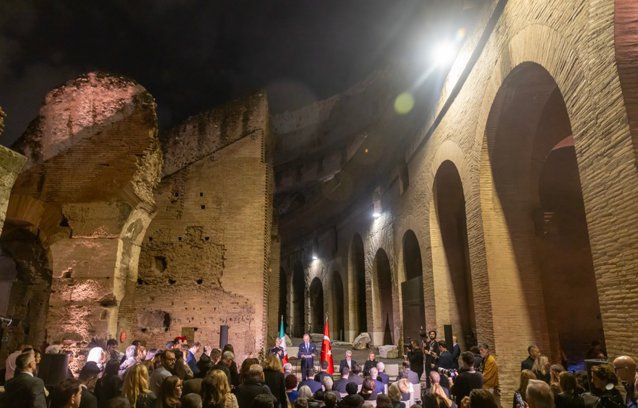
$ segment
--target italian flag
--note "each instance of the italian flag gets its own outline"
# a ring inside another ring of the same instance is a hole
[[[324,328],[324,334],[321,353],[321,361],[328,361],[328,367],[327,372],[332,375],[334,372],[334,365],[332,353],[331,348],[331,342],[329,333],[328,322],[328,318],[326,317]]]
[[[280,345],[283,350],[283,355],[282,364],[288,363],[288,359],[286,347],[285,334],[284,329],[283,314],[281,317],[280,323],[279,338],[281,339],[281,343]]]

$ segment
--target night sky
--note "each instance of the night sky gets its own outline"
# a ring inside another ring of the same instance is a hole
[[[8,115],[2,144],[11,145],[35,116],[46,92],[78,75],[95,69],[129,76],[145,86],[157,100],[160,126],[164,128],[175,125],[189,116],[259,88],[267,88],[272,111],[277,112],[296,108],[343,91],[376,70],[394,62],[415,59],[427,40],[453,32],[454,26],[449,21],[454,1],[414,0],[140,0],[66,1],[62,0],[0,0],[0,105]]]

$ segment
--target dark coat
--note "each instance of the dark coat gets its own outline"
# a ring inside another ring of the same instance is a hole
[[[17,374],[5,384],[5,403],[7,407],[47,408],[44,392],[44,382],[39,378],[35,377],[23,372]]]
[[[98,408],[98,401],[95,395],[88,390],[87,388],[83,387],[82,388],[82,394],[81,401],[79,407],[80,408]]]
[[[333,386],[333,390],[338,392],[341,393],[346,393],[346,385],[351,382],[353,382],[349,379],[342,378],[334,382]]]
[[[338,407],[341,408],[358,408],[362,406],[364,402],[364,399],[359,394],[356,394],[352,395],[348,395],[344,397],[340,402],[339,400]]]
[[[278,371],[270,369],[264,369],[265,384],[270,388],[270,390],[275,397],[277,401],[281,406],[285,408],[287,405],[287,399],[285,386],[284,381],[284,374]]]
[[[521,362],[521,371],[526,369],[531,370],[534,364],[535,360],[530,357],[532,356],[528,356],[526,359]]]
[[[369,359],[365,361],[363,369],[364,376],[367,375],[369,375],[369,372],[372,367],[376,367],[378,362],[376,359],[371,361]]]
[[[252,408],[254,399],[257,395],[264,394],[272,394],[269,388],[263,384],[252,379],[248,378],[236,389],[235,394],[237,398],[238,402],[239,408]]]
[[[452,354],[448,351],[442,351],[438,359],[438,367],[444,368],[447,369],[451,369],[455,367],[453,358]]]
[[[453,345],[452,352],[451,350],[454,366],[453,368],[458,369],[459,367],[458,360],[461,354],[461,349],[458,343],[456,343]]]
[[[298,390],[304,385],[309,387],[312,392],[313,396],[317,391],[322,389],[322,384],[319,382],[313,379],[308,378],[307,380],[301,382],[298,386]]]
[[[327,377],[331,377],[332,379],[332,375],[324,371],[322,371],[315,375],[314,379],[322,384],[323,384],[323,378]]]
[[[378,380],[382,382],[383,384],[388,385],[389,383],[389,374],[388,376],[385,372],[382,372],[378,373]]]
[[[340,370],[340,373],[343,368],[344,367],[348,367],[347,361],[348,360],[344,359],[340,361],[339,372]],[[352,371],[352,369],[357,365],[356,361],[352,359],[351,362],[351,367],[349,367],[350,371],[351,373]]]

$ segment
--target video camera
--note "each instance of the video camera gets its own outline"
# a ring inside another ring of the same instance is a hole
[[[456,369],[446,369],[441,367],[437,367],[437,372],[438,370],[439,374],[444,375],[451,379],[454,379],[458,374],[458,370]]]

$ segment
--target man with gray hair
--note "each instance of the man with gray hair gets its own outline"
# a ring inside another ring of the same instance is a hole
[[[234,353],[230,351],[224,351],[219,362],[211,369],[217,369],[223,371],[226,375],[230,386],[233,387],[232,382],[230,368],[234,360]]]
[[[345,353],[345,359],[341,360],[339,369],[340,373],[343,367],[348,367],[350,373],[353,371],[353,367],[356,365],[356,361],[352,360],[352,351],[348,349]]]
[[[385,366],[383,362],[379,362],[376,367],[378,371],[378,380],[380,380],[384,385],[388,385],[389,383],[389,377],[385,372]]]
[[[530,408],[555,408],[554,397],[549,385],[543,381],[539,380],[529,380],[529,382],[526,391],[526,401],[529,407]]]
[[[46,408],[45,389],[43,381],[40,378],[34,377],[36,367],[35,356],[32,350],[18,355],[15,361],[16,374],[6,383],[5,388],[6,395],[5,402],[6,406],[15,407]]]
[[[374,380],[375,386],[375,392],[378,394],[384,394],[385,392],[385,386],[383,382],[378,379],[378,370],[375,365],[375,367],[371,367],[369,372],[370,374],[371,379]]]

